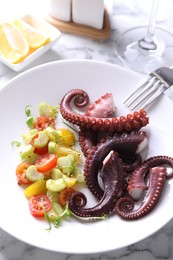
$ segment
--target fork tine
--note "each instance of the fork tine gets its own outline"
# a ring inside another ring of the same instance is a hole
[[[142,105],[141,109],[143,109],[149,105],[158,97],[162,94],[165,89],[165,85],[163,83],[152,96],[151,94],[151,97]]]
[[[142,104],[147,99],[151,96],[155,94],[154,93],[158,90],[160,83],[161,85],[160,80],[157,80],[150,89],[149,87],[148,87],[145,92],[140,94],[133,102],[132,101],[130,106],[129,104],[129,109],[130,107],[133,111],[134,108],[136,108]]]
[[[137,101],[137,99],[139,103],[142,102],[143,99],[145,99],[145,94],[146,96],[149,95],[153,90],[154,88],[155,90],[154,80],[156,79],[152,79],[152,81],[149,81],[148,84],[143,85],[141,91],[139,91],[136,93],[137,94],[133,96],[133,98],[130,103],[128,103],[129,108],[130,106],[135,104]],[[138,105],[137,103],[136,105]]]
[[[138,85],[137,86],[123,103],[125,104],[130,102],[130,100],[134,100],[135,97],[140,90],[150,87],[153,83],[155,79],[155,77],[147,76],[148,77],[144,79],[146,80],[144,80]]]
[[[126,106],[132,110],[138,107],[139,108],[144,108],[150,104],[152,102],[160,95],[173,85],[173,68],[164,67],[160,67],[154,71],[149,74],[144,80],[144,81],[139,84],[138,85],[132,92],[128,98],[123,102]]]

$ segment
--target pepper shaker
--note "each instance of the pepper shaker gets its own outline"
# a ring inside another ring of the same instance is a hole
[[[71,21],[71,0],[49,0],[48,3],[48,7],[50,15],[55,18],[63,21],[67,22]]]
[[[93,27],[97,29],[102,29],[103,25],[104,11],[104,0],[72,0],[72,18],[73,22],[81,24],[86,25]]]

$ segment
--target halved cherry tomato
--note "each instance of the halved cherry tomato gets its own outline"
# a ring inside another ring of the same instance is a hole
[[[40,172],[48,172],[54,168],[56,166],[57,162],[57,156],[54,154],[46,154],[41,156],[36,160],[35,165],[37,166],[37,170]]]
[[[36,147],[34,149],[34,153],[39,154],[37,155],[42,155],[48,153],[48,145],[45,146],[40,148]],[[37,137],[38,139],[38,134],[37,134],[35,135],[34,135],[30,142],[30,143],[34,148],[34,141]]]
[[[55,128],[55,121],[53,117],[47,116],[39,116],[41,117],[37,117],[36,122],[34,124],[34,128],[35,128],[39,131],[40,131],[48,127],[49,126],[53,126],[51,127]]]
[[[51,211],[52,205],[49,199],[46,195],[38,195],[36,196],[32,196],[29,200],[29,208],[32,215],[36,217],[43,217],[44,215],[44,211],[48,212],[50,209]]]
[[[26,172],[27,168],[31,165],[29,163],[24,161],[25,162],[20,163],[17,167],[16,170],[16,174],[18,181],[18,183],[19,185],[23,184],[25,185],[33,183],[26,177]]]
[[[67,203],[72,195],[72,194],[76,192],[74,189],[70,188],[66,188],[64,189],[60,192],[59,199],[59,203],[62,204],[60,205],[64,207]]]

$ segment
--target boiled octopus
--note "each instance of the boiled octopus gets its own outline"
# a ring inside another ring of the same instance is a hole
[[[126,131],[130,132],[133,130],[138,130],[147,125],[149,122],[146,112],[142,109],[137,112],[137,111],[132,114],[127,114],[126,116],[114,117],[108,117],[108,118],[103,115],[102,117],[93,117],[91,112],[93,107],[90,107],[90,113],[84,114],[80,112],[74,110],[74,105],[78,109],[83,109],[88,106],[89,102],[89,97],[87,93],[83,90],[79,89],[73,89],[66,94],[63,98],[60,104],[60,111],[64,119],[65,119],[71,123],[76,125],[80,127],[80,128],[91,129],[95,131],[99,130],[101,132],[105,131],[110,132],[117,132],[122,133],[120,132]]]
[[[134,160],[133,156],[134,157],[140,145],[146,137],[145,132],[132,133],[123,134],[119,134],[115,133],[114,136],[107,138],[98,145],[92,149],[86,159],[84,169],[84,174],[86,182],[88,188],[92,193],[99,201],[95,207],[91,208],[83,208],[86,204],[87,200],[84,194],[77,192],[75,194],[69,201],[69,208],[75,215],[86,218],[91,217],[100,217],[103,215],[111,213],[115,206],[115,202],[116,202],[118,198],[125,194],[127,185],[126,175],[124,163],[121,158],[128,158],[128,160]],[[103,189],[100,185],[99,180],[99,176],[103,183]],[[82,206],[77,204],[77,201],[83,201]],[[110,158],[105,160],[109,155],[111,152]],[[100,174],[98,173],[100,168]],[[123,152],[126,150],[126,153]]]
[[[149,118],[144,110],[135,111],[133,114],[118,117],[116,108],[113,102],[113,96],[108,92],[89,106],[89,96],[84,90],[78,89],[73,89],[65,95],[60,104],[60,111],[64,119],[79,127],[79,142],[82,151],[85,157],[84,171],[84,175],[87,187],[96,198],[98,202],[95,206],[87,208],[86,206],[87,200],[86,196],[81,192],[77,192],[73,194],[69,201],[69,207],[72,213],[82,218],[95,218],[110,214],[112,211],[123,219],[132,220],[140,218],[146,215],[154,208],[158,201],[164,187],[166,180],[173,177],[173,158],[166,156],[159,156],[153,157],[142,162],[142,158],[140,154],[142,150],[147,144],[147,137],[146,132],[140,130],[149,123]],[[136,210],[135,205],[138,200],[142,200],[141,206]],[[172,171],[170,175],[167,172],[167,164],[171,167]]]
[[[141,143],[143,142],[146,137],[146,136],[145,132],[131,132],[133,133],[119,134],[115,133],[113,137],[108,137],[97,145],[97,146],[92,148],[90,152],[85,161],[84,170],[84,175],[86,182],[87,186],[94,196],[100,200],[103,195],[103,190],[100,186],[98,179],[99,170],[102,166],[102,163],[104,159],[109,153],[113,149],[119,156],[122,160],[122,167],[124,172],[126,168],[125,164],[126,160],[128,160],[128,166],[130,161],[132,162],[136,159],[137,153]],[[110,179],[110,186],[112,185]]]
[[[130,177],[127,189],[129,197],[123,197],[119,199],[115,207],[116,213],[122,218],[128,220],[132,220],[140,218],[144,216],[150,212],[154,208],[158,201],[161,195],[166,179],[169,179],[173,177],[173,171],[169,175],[167,172],[166,167],[163,167],[163,165],[169,165],[173,169],[173,158],[166,156],[155,156],[150,158],[143,162],[141,166],[140,166],[134,171]],[[142,195],[146,189],[146,193],[143,199],[141,206],[137,209],[133,210],[135,206],[135,202],[141,199]],[[149,180],[146,183],[145,179]]]
[[[129,220],[133,220],[138,219],[148,214],[156,205],[162,192],[166,178],[166,169],[163,167],[153,167],[155,168],[151,168],[149,175],[148,183],[147,185],[148,189],[140,207],[137,209],[133,210],[135,206],[135,202],[132,198],[128,197],[121,197],[117,202],[115,207],[115,211],[122,219]]]
[[[104,160],[102,169],[101,170],[100,176],[103,182],[103,187],[104,191],[102,196],[97,205],[94,206],[90,208],[86,208],[83,206],[85,206],[87,202],[87,198],[86,197],[83,193],[79,192],[74,193],[71,198],[69,202],[69,209],[76,215],[80,217],[91,218],[95,218],[110,214],[113,210],[116,202],[118,198],[119,198],[124,194],[125,190],[124,188],[126,184],[126,181],[124,177],[124,173],[121,166],[121,159],[117,157],[116,153],[112,151],[108,155]],[[111,186],[110,184],[110,179],[112,184]]]
[[[173,160],[171,157],[167,156],[155,156],[146,160],[139,166],[134,170],[129,179],[128,188],[128,192],[131,197],[136,201],[140,199],[143,193],[143,191],[147,189],[148,188],[145,182],[145,180],[151,168],[158,166],[157,167],[164,165],[167,165],[173,168]],[[172,172],[171,175],[166,174],[165,178],[168,179],[172,177]]]

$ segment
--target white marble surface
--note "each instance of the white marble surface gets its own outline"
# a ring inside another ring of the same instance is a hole
[[[25,69],[44,63],[56,60],[69,59],[89,59],[102,61],[122,65],[117,58],[115,54],[115,48],[114,41],[118,32],[123,31],[134,26],[147,23],[148,13],[148,8],[151,0],[140,1],[138,0],[105,0],[109,14],[111,26],[111,37],[105,42],[101,42],[81,37],[63,34],[59,42],[53,48],[27,68]],[[127,260],[152,260],[173,259],[173,218],[169,223],[156,233],[149,237],[133,245],[114,251],[99,254],[85,255],[78,255],[64,254],[46,251],[26,244],[16,239],[0,229],[0,260],[35,260],[39,259],[46,260],[46,259],[53,260],[79,260],[98,260],[114,259]],[[158,17],[158,24],[173,32],[173,4],[172,0],[161,0]],[[0,88],[9,80],[19,74],[0,64]],[[29,10],[33,10],[30,6],[33,1],[25,1],[22,2],[23,5],[19,6]],[[34,0],[34,11],[36,13],[40,11],[40,1]],[[0,8],[1,12],[4,7],[4,1],[0,1]],[[173,92],[171,88],[169,95],[173,101]],[[6,0],[8,3],[16,1]],[[6,10],[15,10],[12,8],[7,8]],[[1,214],[4,214],[3,209],[1,209]],[[16,8],[18,12],[20,8]]]

